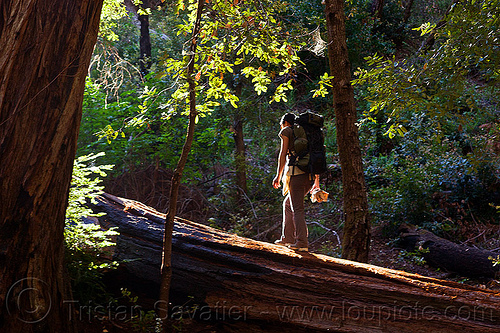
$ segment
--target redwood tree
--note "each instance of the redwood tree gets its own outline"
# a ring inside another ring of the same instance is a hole
[[[85,79],[98,31],[102,0],[62,0],[55,3],[51,0],[1,0],[0,6],[0,114],[0,332],[71,332],[76,330],[71,319],[71,295],[68,281],[65,276],[63,263],[64,245],[63,233],[68,194],[80,122]]]
[[[331,75],[333,76],[332,85],[337,133],[337,141],[342,173],[344,214],[345,214],[344,232],[342,252],[342,258],[363,262],[368,262],[370,238],[370,226],[366,187],[364,176],[357,123],[357,116],[353,88],[351,84],[351,70],[346,42],[344,6],[343,0],[325,0],[325,11],[328,36],[328,55]]]

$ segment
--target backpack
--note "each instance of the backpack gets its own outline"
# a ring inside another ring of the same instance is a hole
[[[322,130],[324,121],[323,116],[309,111],[300,114],[295,120],[295,124],[293,130],[294,149],[291,152],[289,160],[290,160],[289,166],[296,166],[301,170],[313,174],[321,174],[327,171],[326,156],[326,150],[324,144],[324,134]]]

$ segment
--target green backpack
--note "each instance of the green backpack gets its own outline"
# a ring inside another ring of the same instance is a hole
[[[310,155],[309,155],[307,135],[303,127],[299,124],[295,124],[293,130],[293,134],[292,139],[294,143],[294,149],[290,150],[289,163],[290,166],[297,167],[301,170],[307,172],[308,170],[309,159]]]
[[[327,171],[326,156],[326,150],[324,144],[324,134],[322,130],[323,124],[323,116],[317,114],[310,111],[303,112],[295,119],[295,123],[293,130],[293,135],[294,149],[290,151],[289,162],[290,166],[297,167],[301,170],[313,174],[321,174]]]

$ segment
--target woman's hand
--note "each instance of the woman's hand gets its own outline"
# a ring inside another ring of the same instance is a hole
[[[319,177],[319,175],[315,175],[315,178],[314,183],[310,191],[310,193],[312,193],[317,190],[320,190]]]
[[[277,189],[280,187],[280,179],[279,175],[278,176],[277,174],[273,180],[273,186],[276,190]]]

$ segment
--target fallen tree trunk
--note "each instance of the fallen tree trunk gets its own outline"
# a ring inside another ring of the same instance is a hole
[[[304,332],[450,332],[498,332],[500,328],[500,293],[418,275],[329,257],[312,253],[300,253],[272,244],[240,237],[189,221],[177,219],[173,236],[173,268],[172,293],[193,298],[193,304],[199,304],[197,315],[199,319],[260,323],[263,332],[266,327],[281,327],[281,331]],[[106,228],[117,226],[120,232],[114,254],[116,259],[133,259],[122,264],[123,268],[144,283],[149,283],[155,287],[159,286],[160,273],[163,215],[140,203],[103,194],[94,209],[108,214],[100,218],[101,225]],[[171,316],[180,316],[187,310],[181,306],[174,306],[171,310]]]
[[[493,252],[464,245],[460,245],[445,239],[441,238],[426,230],[416,228],[407,224],[400,229],[400,245],[404,248],[409,251],[419,250],[423,257],[430,266],[436,267],[468,277],[482,277],[495,278],[499,275],[500,265],[494,265],[493,258],[497,258],[498,254]]]

